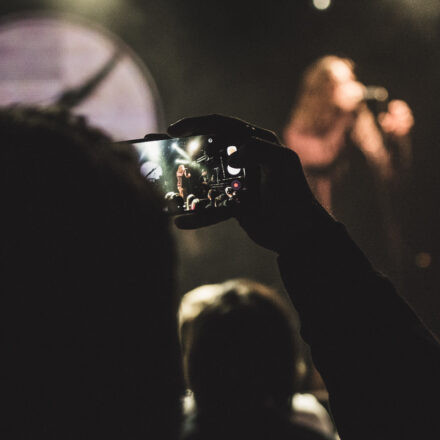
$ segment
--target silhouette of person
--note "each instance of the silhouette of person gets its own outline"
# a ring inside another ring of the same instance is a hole
[[[84,120],[69,113],[18,107],[0,110],[2,202],[1,305],[2,360],[0,370],[2,413],[0,432],[1,438],[130,439],[151,438],[159,433],[161,438],[175,439],[179,429],[181,380],[173,287],[173,246],[161,199],[141,175],[136,154],[129,145],[114,144],[102,133],[87,126]]]
[[[334,429],[329,417],[311,394],[308,401],[313,409],[307,413],[298,409],[294,412],[291,403],[294,392],[299,389],[301,372],[303,365],[300,345],[293,313],[286,302],[276,292],[261,284],[247,280],[231,280],[221,284],[205,285],[192,290],[183,297],[179,309],[179,328],[182,348],[185,377],[189,388],[193,391],[196,408],[186,419],[184,434],[184,439],[219,438],[325,439],[334,438]]]

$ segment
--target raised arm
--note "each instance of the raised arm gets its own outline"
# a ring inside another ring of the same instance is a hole
[[[254,136],[230,158],[230,166],[241,167],[259,166],[260,172],[260,199],[257,205],[235,213],[241,225],[255,242],[278,253],[280,271],[288,292],[301,317],[303,338],[310,344],[313,358],[329,390],[331,407],[339,431],[343,439],[440,438],[440,426],[437,422],[438,407],[431,403],[440,393],[440,346],[410,308],[398,295],[389,281],[375,271],[341,224],[337,222],[318,204],[307,185],[298,156],[292,151],[277,144],[277,138],[273,133],[255,128],[239,120],[215,115],[202,118],[185,119],[170,127],[170,133],[175,136],[249,131]],[[226,213],[215,213],[213,218],[186,217],[178,220],[178,226],[189,228],[206,225],[228,217]]]
[[[302,237],[291,250],[282,252],[279,258],[280,271],[287,289],[301,317],[303,337],[310,346],[315,363],[323,378],[329,391],[330,405],[341,437],[345,439],[420,438],[439,438],[440,430],[435,418],[439,408],[431,403],[440,390],[440,356],[439,345],[406,303],[398,295],[389,281],[373,269],[362,253],[352,241],[340,223],[333,229]]]

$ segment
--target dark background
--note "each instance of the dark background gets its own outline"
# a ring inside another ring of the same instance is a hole
[[[406,240],[414,263],[408,270],[408,288],[405,294],[408,300],[436,333],[440,334],[440,296],[438,292],[440,277],[440,249],[438,196],[439,192],[438,166],[440,157],[439,105],[440,97],[440,3],[436,0],[370,0],[366,1],[336,0],[328,11],[316,11],[308,0],[249,1],[245,0],[225,0],[221,2],[190,0],[78,0],[74,2],[65,0],[16,0],[0,5],[0,15],[25,11],[59,11],[73,14],[104,26],[124,40],[144,61],[155,79],[163,103],[164,126],[182,117],[210,113],[232,114],[280,133],[287,120],[302,72],[309,63],[320,56],[329,53],[351,57],[356,61],[359,79],[366,84],[379,85],[388,88],[391,98],[405,99],[414,111],[416,123],[413,133],[414,159],[412,183],[407,195]],[[275,256],[251,243],[232,219],[226,223],[197,231],[176,232],[180,257],[178,289],[181,293],[202,283],[221,281],[228,277],[245,276],[257,279],[282,289],[277,272]],[[423,269],[415,265],[415,256],[421,252],[430,253],[432,260],[430,266]]]

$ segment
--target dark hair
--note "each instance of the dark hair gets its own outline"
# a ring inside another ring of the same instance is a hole
[[[173,245],[160,199],[153,189],[141,176],[135,153],[128,145],[114,143],[100,131],[87,126],[85,120],[65,112],[16,107],[0,110],[0,160],[3,193],[2,202],[3,228],[1,232],[3,279],[0,314],[2,336],[1,399],[5,408],[0,433],[5,438],[43,437],[48,438],[142,438],[161,427],[164,439],[176,431],[180,374],[177,365],[177,344],[173,305]]]
[[[288,404],[289,397],[294,393],[297,376],[297,364],[299,360],[298,343],[292,312],[276,292],[261,284],[247,280],[233,280],[220,284],[203,286],[188,293],[182,300],[179,313],[179,325],[184,357],[184,368],[187,380],[193,392],[199,410],[214,409],[218,411],[234,411],[234,408],[249,408],[269,406],[284,407]]]

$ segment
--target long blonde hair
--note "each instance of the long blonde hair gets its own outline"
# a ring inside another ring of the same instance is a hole
[[[327,55],[317,60],[307,68],[304,74],[297,99],[293,110],[289,125],[305,134],[321,136],[331,129],[338,117],[342,115],[342,111],[333,101],[333,88],[336,82],[333,76],[332,68],[336,62],[343,63],[352,71],[354,79],[354,62],[348,58],[343,58],[333,55]],[[381,133],[376,124],[374,116],[365,103],[360,103],[353,120],[350,133],[353,140],[364,153],[368,161],[377,166],[381,176],[385,177],[388,172],[389,162]]]
[[[335,118],[339,115],[340,111],[332,101],[332,87],[335,83],[332,72],[332,67],[335,62],[344,62],[353,72],[354,66],[353,61],[347,58],[341,58],[333,55],[329,55],[318,59],[313,64],[308,67],[304,73],[296,102],[292,114],[291,121],[295,123],[302,131],[312,134],[322,134],[330,128]]]

